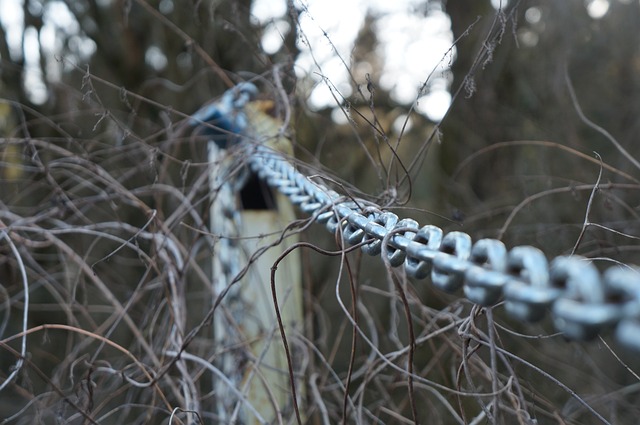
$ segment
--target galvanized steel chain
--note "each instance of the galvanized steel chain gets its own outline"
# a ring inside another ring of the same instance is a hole
[[[219,102],[205,106],[192,117],[190,125],[206,127],[216,144],[228,146],[239,142],[243,137],[247,139],[245,149],[251,169],[262,179],[286,196],[305,213],[333,233],[340,232],[344,240],[351,245],[362,243],[362,251],[373,256],[384,252],[391,267],[404,265],[407,275],[419,279],[430,277],[434,286],[446,292],[453,293],[461,288],[469,300],[483,306],[492,306],[503,298],[506,311],[516,319],[528,322],[540,321],[550,309],[555,326],[569,338],[587,340],[606,330],[614,329],[616,337],[622,344],[640,351],[640,270],[629,266],[612,267],[601,274],[589,259],[578,256],[560,256],[550,262],[539,249],[529,246],[519,246],[508,250],[502,242],[494,239],[482,239],[473,243],[469,234],[457,231],[447,233],[433,225],[421,226],[411,218],[399,220],[398,216],[366,200],[346,197],[300,173],[284,156],[271,149],[248,130],[249,124],[244,108],[259,92],[253,83],[241,83],[226,92]]]
[[[366,200],[345,197],[322,184],[317,183],[298,171],[286,158],[265,146],[257,145],[249,156],[250,168],[262,179],[285,195],[305,213],[310,215],[332,233],[340,232],[344,240],[351,245],[363,243],[362,250],[370,256],[381,255],[383,242],[388,243],[385,252],[392,267],[404,265],[407,275],[417,279],[430,277],[434,286],[451,294],[461,288],[468,300],[483,306],[493,306],[503,298],[506,311],[514,318],[527,322],[540,321],[550,309],[555,327],[571,339],[588,340],[596,337],[599,333],[613,329],[617,340],[622,344],[640,352],[640,269],[627,266],[612,267],[601,274],[589,259],[579,256],[559,256],[550,262],[540,250],[531,246],[519,246],[508,250],[502,242],[494,239],[481,239],[474,243],[468,234],[456,230],[445,234],[439,227],[431,225],[420,226],[415,220],[409,218],[399,220],[398,216]]]

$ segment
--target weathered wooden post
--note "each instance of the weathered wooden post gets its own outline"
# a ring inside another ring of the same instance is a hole
[[[218,103],[205,107],[193,116],[193,124],[209,125],[203,132],[210,135],[209,146],[210,181],[212,197],[210,224],[214,242],[212,277],[215,298],[223,297],[214,317],[215,350],[218,354],[214,363],[227,379],[217,379],[215,386],[219,419],[227,423],[259,423],[281,421],[283,412],[290,416],[292,401],[290,378],[284,349],[277,324],[270,279],[271,267],[286,249],[297,242],[297,236],[286,229],[295,218],[293,207],[287,198],[277,193],[250,173],[244,160],[257,144],[269,147],[287,156],[292,156],[291,144],[283,135],[283,124],[269,115],[273,103],[269,101],[254,101],[258,90],[252,84],[241,84],[228,91]],[[275,285],[284,326],[290,339],[303,328],[301,271],[299,253],[294,249],[278,267]],[[297,384],[298,402],[304,394],[303,385]]]

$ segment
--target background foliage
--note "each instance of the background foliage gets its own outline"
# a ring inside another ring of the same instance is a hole
[[[448,13],[456,43],[450,85],[455,100],[439,125],[394,101],[377,80],[383,58],[376,55],[375,15],[365,21],[347,65],[366,60],[372,67],[368,80],[351,80],[354,95],[338,103],[352,119],[344,125],[334,122],[332,108],[313,110],[304,99],[315,80],[294,71],[301,34],[297,22],[304,9],[290,4],[283,18],[291,25],[278,52],[266,54],[260,44],[265,27],[251,16],[251,0],[216,0],[181,3],[167,1],[24,0],[20,49],[12,48],[6,26],[0,32],[0,227],[4,228],[0,260],[0,382],[7,382],[0,397],[0,423],[216,423],[214,378],[200,362],[175,359],[169,354],[186,343],[192,356],[214,363],[221,347],[211,347],[208,206],[205,144],[185,129],[184,118],[238,81],[255,80],[267,96],[278,98],[280,83],[293,110],[292,137],[299,163],[328,176],[338,188],[376,200],[404,216],[482,237],[500,237],[507,245],[532,244],[552,256],[575,252],[590,257],[602,268],[614,262],[637,263],[639,228],[638,203],[640,108],[640,7],[636,1],[518,1],[497,10],[487,1],[424,2]],[[432,290],[426,281],[409,282],[398,276],[407,290],[416,334],[414,400],[423,423],[633,423],[638,416],[638,360],[608,338],[587,344],[566,342],[547,322],[526,327],[507,318],[499,306],[491,314],[463,300]],[[405,423],[413,420],[406,373],[409,337],[399,298],[381,263],[353,252],[342,259],[305,251],[305,334],[293,336],[306,366],[307,400],[304,410],[308,423]],[[41,43],[47,14],[64,3],[75,24],[57,28],[55,56]],[[602,165],[593,152],[602,157],[603,176],[588,218],[592,224],[576,247],[585,220],[587,201]],[[301,237],[325,249],[337,249],[331,236],[311,227]],[[13,377],[26,328],[29,355]],[[347,316],[351,314],[379,352],[357,335]],[[596,19],[588,14],[594,3],[607,4],[606,14]],[[407,113],[412,121],[402,134],[393,123]],[[172,409],[189,407],[197,394],[198,417]],[[27,63],[27,49],[41,50],[36,68]],[[285,411],[283,422],[293,423],[291,411]],[[27,327],[21,322],[27,305],[29,311]],[[486,406],[500,404],[499,415]],[[28,304],[22,277],[28,279]],[[341,264],[351,273],[337,274]]]

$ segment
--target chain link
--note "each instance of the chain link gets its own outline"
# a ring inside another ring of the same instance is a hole
[[[481,239],[474,243],[468,234],[456,230],[444,235],[442,229],[432,225],[421,226],[413,219],[398,220],[398,216],[366,200],[346,197],[298,172],[292,164],[281,155],[265,146],[258,145],[249,157],[250,167],[257,175],[286,196],[305,213],[310,215],[332,233],[340,233],[344,241],[352,245],[363,243],[362,251],[372,256],[380,255],[385,241],[389,264],[394,267],[404,265],[407,275],[417,279],[430,277],[434,286],[448,293],[457,292],[461,287],[468,300],[483,306],[492,306],[503,298],[506,311],[515,319],[526,322],[540,321],[550,309],[555,327],[570,339],[589,340],[606,331],[615,329],[615,336],[620,343],[634,350],[640,351],[640,269],[628,266],[615,266],[601,274],[589,259],[579,256],[560,256],[550,262],[539,249],[529,246],[519,246],[508,250],[502,242],[494,239]]]
[[[417,279],[430,278],[435,287],[450,294],[461,289],[470,301],[483,306],[493,306],[503,298],[506,311],[515,319],[526,322],[541,321],[550,310],[555,327],[569,338],[581,340],[593,339],[602,332],[613,329],[618,342],[640,352],[640,269],[624,265],[610,268],[602,275],[589,260],[580,256],[561,256],[549,261],[539,249],[529,246],[519,246],[508,250],[501,241],[493,239],[481,239],[474,243],[468,234],[457,231],[447,233],[433,225],[420,226],[415,220],[408,218],[399,220],[398,216],[366,200],[346,197],[298,172],[285,157],[261,143],[248,143],[253,136],[246,134],[247,120],[243,108],[259,91],[252,83],[242,83],[225,93],[219,102],[204,107],[191,118],[192,126],[213,123],[226,135],[233,134],[247,138],[249,166],[260,178],[289,198],[292,203],[334,234],[339,233],[345,242],[352,245],[362,244],[362,251],[372,256],[387,255],[385,261],[393,267],[404,265],[407,275]]]

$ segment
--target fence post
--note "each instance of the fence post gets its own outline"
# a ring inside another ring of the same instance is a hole
[[[271,268],[286,249],[298,241],[297,235],[288,233],[282,240],[286,227],[295,219],[293,206],[287,197],[273,190],[250,173],[243,161],[242,149],[250,149],[250,144],[221,147],[220,141],[209,141],[209,165],[212,200],[210,212],[211,230],[214,240],[212,271],[214,299],[223,296],[214,318],[215,364],[226,378],[217,380],[215,386],[219,421],[254,424],[287,421],[281,414],[292,411],[292,397],[288,365],[276,318],[271,288]],[[301,259],[297,250],[292,250],[278,266],[275,285],[281,315],[292,353],[296,353],[295,335],[303,330]],[[257,108],[265,106],[263,101],[247,105],[248,119],[247,138],[252,138],[251,143],[271,143],[278,138],[281,124],[272,118],[256,115]],[[304,399],[304,385],[296,384],[298,404]]]

